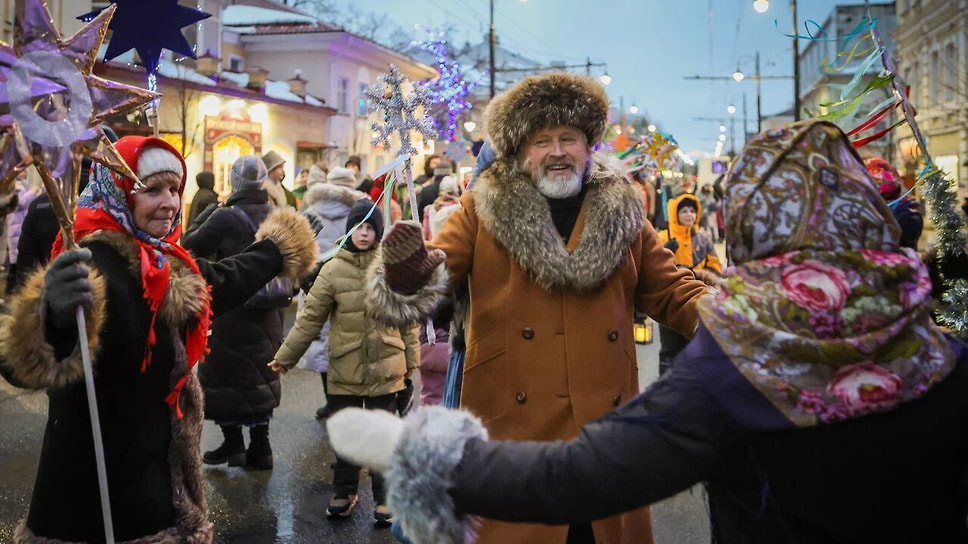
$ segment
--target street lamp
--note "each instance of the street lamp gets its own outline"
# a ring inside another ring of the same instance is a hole
[[[612,79],[606,71],[600,78],[599,78],[603,85],[607,86],[611,83]]]
[[[727,107],[727,112],[732,115],[733,114],[735,114],[736,110],[737,110],[735,106],[736,105],[730,104]]]
[[[463,123],[463,125],[464,129],[469,133],[473,133],[477,125],[476,122],[472,121],[467,121]]]
[[[638,109],[637,105],[634,104],[629,107],[629,112],[633,114],[637,114],[639,111],[639,107]]]
[[[800,96],[800,78],[799,55],[798,25],[797,8],[797,0],[791,0],[791,5],[793,28],[793,66],[794,72],[793,76],[794,82],[794,120],[799,122],[801,113]],[[754,0],[752,4],[755,11],[761,13],[765,13],[769,8],[769,0]]]
[[[647,128],[649,132],[655,132],[657,128],[656,125],[652,124],[649,124]]]

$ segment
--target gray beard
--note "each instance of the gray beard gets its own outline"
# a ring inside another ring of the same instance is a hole
[[[580,193],[582,185],[581,179],[576,173],[572,172],[568,178],[563,179],[559,178],[553,180],[546,177],[541,177],[536,183],[537,190],[544,196],[550,199],[562,199],[575,196]]]

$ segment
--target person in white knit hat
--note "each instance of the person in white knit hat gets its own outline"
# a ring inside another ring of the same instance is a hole
[[[335,167],[327,174],[327,181],[331,184],[338,185],[349,188],[354,189],[358,186],[355,171],[349,168],[341,167]]]

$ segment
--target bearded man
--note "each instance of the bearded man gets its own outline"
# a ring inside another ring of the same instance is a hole
[[[607,413],[639,392],[632,309],[638,309],[684,335],[693,336],[697,322],[695,301],[708,290],[689,270],[677,270],[672,253],[663,248],[654,229],[643,217],[642,192],[628,178],[620,166],[590,152],[605,132],[609,106],[605,90],[592,78],[563,73],[529,77],[491,101],[485,113],[486,130],[497,157],[461,198],[462,207],[450,216],[437,237],[425,248],[419,224],[399,222],[389,234],[370,273],[368,312],[397,327],[423,319],[438,298],[466,279],[471,297],[461,406],[481,418],[493,440],[565,440],[575,437],[583,424]],[[647,508],[583,525],[553,526],[484,522],[479,533],[481,544],[652,543],[651,522]],[[597,496],[588,494],[589,507],[593,509]]]

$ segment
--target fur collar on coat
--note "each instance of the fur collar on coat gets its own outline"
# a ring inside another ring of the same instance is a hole
[[[644,206],[642,193],[626,176],[620,165],[596,154],[584,181],[587,187],[583,208],[584,228],[579,231],[577,224],[573,236],[580,236],[577,246],[570,254],[553,223],[547,199],[539,193],[528,173],[516,168],[512,158],[499,159],[480,175],[472,193],[477,214],[486,229],[511,255],[520,267],[526,272],[545,290],[568,288],[587,293],[600,287],[620,266],[629,253],[629,248],[641,233],[644,223]]]

